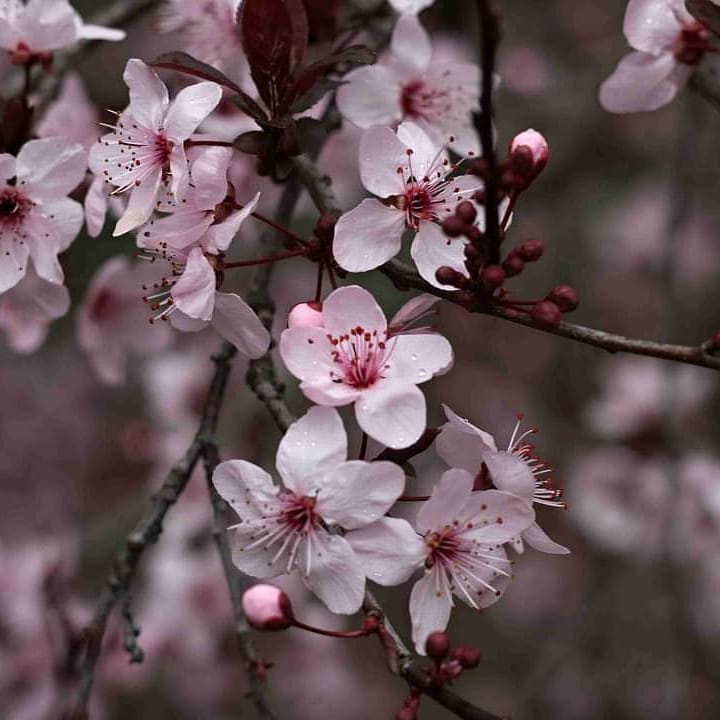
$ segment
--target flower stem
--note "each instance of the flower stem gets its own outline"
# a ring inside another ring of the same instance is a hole
[[[362,435],[361,444],[359,452],[359,460],[365,460],[368,444],[368,437],[367,433],[363,432]]]
[[[224,270],[268,264],[296,257],[307,255],[307,248],[302,248],[302,249],[291,251],[277,255],[258,259],[228,263],[223,264],[222,269]]]
[[[328,630],[311,626],[295,619],[292,624],[298,628],[320,635],[330,637],[346,639],[365,637],[369,635],[373,631],[365,629],[344,632]]]

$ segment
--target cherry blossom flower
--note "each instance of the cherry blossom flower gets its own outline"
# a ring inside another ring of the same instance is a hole
[[[439,146],[454,138],[453,147],[463,154],[477,151],[480,145],[472,121],[472,113],[479,108],[479,70],[476,65],[457,61],[443,62],[434,57],[429,37],[414,14],[400,16],[393,33],[391,47],[392,54],[389,61],[354,70],[345,77],[345,84],[339,88],[337,96],[338,107],[345,117],[361,128],[367,128],[377,125],[391,125],[404,120],[412,121],[422,128]]]
[[[354,403],[357,422],[368,435],[392,448],[408,447],[419,439],[426,427],[426,405],[424,395],[417,386],[450,369],[453,360],[452,349],[448,341],[439,334],[402,334],[389,337],[385,315],[371,294],[359,286],[347,286],[334,291],[323,303],[323,327],[304,326],[288,328],[282,334],[279,347],[281,356],[289,371],[301,380],[300,388],[310,400],[321,405],[337,407]]]
[[[684,0],[629,0],[624,21],[624,34],[634,51],[622,59],[614,72],[602,85],[600,91],[600,102],[608,112],[625,113],[655,110],[670,102],[686,83],[708,47],[709,33],[686,9]]]
[[[345,269],[352,272],[364,272],[380,266],[400,251],[403,233],[406,229],[415,232],[411,253],[420,274],[430,284],[442,288],[435,275],[438,268],[446,265],[466,274],[463,237],[452,239],[445,236],[439,225],[443,218],[452,213],[457,203],[470,197],[483,186],[475,176],[464,175],[451,177],[457,166],[451,165],[444,150],[435,144],[420,127],[410,122],[403,122],[395,133],[388,127],[372,127],[364,132],[360,146],[360,173],[364,187],[383,200],[365,199],[355,208],[342,216],[336,226],[333,249],[336,260]]]
[[[202,82],[183,88],[171,104],[166,87],[155,73],[139,59],[129,59],[123,76],[130,93],[130,105],[119,117],[116,126],[91,150],[90,165],[95,175],[103,175],[107,183],[115,187],[115,193],[130,192],[128,207],[115,227],[114,235],[119,236],[136,228],[148,221],[163,190],[175,200],[180,200],[188,188],[189,174],[184,144],[219,103],[222,95],[220,86],[211,82]]]
[[[389,518],[382,520],[372,535],[361,529],[349,537],[354,550],[360,556],[368,578],[381,584],[396,584],[407,579],[414,569],[425,565],[425,575],[414,585],[410,600],[413,640],[419,653],[425,654],[425,641],[432,632],[445,630],[450,618],[454,595],[474,609],[486,608],[498,600],[505,591],[511,578],[510,564],[503,545],[526,530],[534,520],[534,513],[530,504],[515,495],[497,490],[474,492],[474,480],[472,474],[460,469],[450,469],[443,474],[431,497],[420,507],[415,524],[416,533],[405,521]]]
[[[32,353],[40,347],[46,338],[51,322],[67,314],[70,307],[70,298],[68,290],[62,285],[42,280],[31,267],[24,278],[12,288],[0,296],[0,327],[6,331],[9,346],[18,353]]]
[[[329,526],[338,525],[350,532],[362,527],[372,534],[372,524],[381,518],[402,493],[406,481],[402,469],[391,462],[347,461],[347,437],[337,410],[315,406],[291,426],[281,441],[276,458],[276,465],[285,487],[282,491],[264,470],[246,461],[236,460],[221,463],[213,475],[213,482],[220,495],[227,500],[240,517],[240,522],[230,528],[233,560],[240,570],[254,577],[267,578],[299,570],[303,581],[333,612],[347,614],[356,612],[362,604],[365,582],[365,573],[347,538],[329,531]]]
[[[79,15],[66,0],[31,0],[26,4],[21,0],[5,0],[0,6],[0,47],[10,51],[16,60],[20,61],[45,54],[71,45],[80,40],[101,40],[118,41],[124,39],[125,35],[124,31],[84,23]]]
[[[49,104],[36,128],[37,136],[43,138],[62,136],[82,145],[89,149],[99,138],[98,117],[96,109],[90,101],[80,76],[74,72],[68,72],[63,78],[58,95],[54,101]]]
[[[155,277],[155,271],[148,263],[132,261],[125,257],[119,256],[112,258],[102,265],[93,279],[77,315],[77,337],[79,345],[87,354],[93,368],[101,380],[110,385],[118,385],[124,382],[128,357],[131,352],[144,355],[157,351],[168,345],[172,336],[168,327],[154,328],[147,321],[146,307],[142,301],[142,288]]]
[[[565,507],[564,501],[558,500],[562,492],[554,488],[546,476],[551,470],[532,455],[533,447],[523,441],[533,430],[520,434],[520,420],[516,425],[506,450],[498,450],[493,437],[457,415],[449,407],[443,406],[448,420],[436,441],[437,452],[450,467],[463,469],[479,479],[481,488],[489,482],[491,486],[521,498],[529,504],[535,503],[552,507]],[[517,537],[512,538],[513,545],[518,552],[524,552],[523,540],[539,551],[554,554],[568,554],[569,550],[550,539],[537,523],[533,522]]]
[[[60,137],[28,141],[19,151],[17,159],[8,154],[0,154],[0,293],[12,288],[25,276],[31,259],[37,274],[41,279],[58,284],[63,282],[63,272],[57,257],[59,253],[67,249],[79,232],[83,221],[82,207],[76,202],[66,197],[82,180],[87,165],[83,147]]]

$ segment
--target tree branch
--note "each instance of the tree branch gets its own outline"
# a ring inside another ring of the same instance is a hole
[[[214,436],[231,366],[231,362],[236,353],[235,348],[224,342],[222,349],[214,358],[216,369],[207,397],[199,428],[193,441],[183,457],[168,474],[159,490],[153,497],[151,507],[127,538],[115,561],[113,570],[90,622],[83,631],[85,646],[78,670],[79,684],[77,700],[68,717],[72,720],[85,720],[88,716],[88,705],[94,681],[96,667],[102,651],[103,640],[112,611],[127,596],[142,556],[149,545],[157,541],[162,532],[165,516],[181,495],[203,453],[207,438]]]

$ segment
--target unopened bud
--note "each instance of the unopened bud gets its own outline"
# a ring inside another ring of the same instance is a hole
[[[242,606],[249,625],[257,630],[270,631],[278,631],[286,629],[293,625],[293,614],[290,600],[286,593],[273,585],[258,584],[246,591],[242,598]]]
[[[464,223],[469,224],[474,223],[477,217],[477,210],[472,202],[466,200],[461,202],[457,205],[455,213]]]
[[[518,255],[514,254],[510,254],[503,263],[502,265],[507,277],[513,277],[520,274],[524,270],[525,264],[524,260]]]
[[[505,280],[506,274],[503,268],[498,265],[490,265],[483,269],[480,276],[481,283],[489,290],[494,291],[500,287],[501,287]]]
[[[427,639],[425,644],[426,654],[431,658],[439,662],[448,656],[450,649],[450,640],[446,632],[437,631],[430,634]]]
[[[572,287],[568,285],[561,285],[554,288],[549,294],[546,299],[556,304],[562,313],[572,312],[579,306],[579,297],[577,291]]]
[[[467,228],[467,224],[461,218],[456,215],[450,215],[443,221],[442,226],[444,233],[449,237],[454,238],[459,237],[464,234],[464,233]]]
[[[527,262],[535,262],[542,257],[544,250],[544,245],[540,240],[532,239],[524,242],[518,247],[516,251],[519,257],[520,257]]]
[[[324,324],[321,303],[312,301],[313,302],[302,303],[295,305],[290,312],[288,316],[288,327],[323,327]]]
[[[530,312],[530,316],[532,320],[540,325],[548,327],[557,327],[561,321],[561,312],[559,308],[555,303],[548,300],[544,300],[533,306]]]
[[[417,708],[405,705],[396,713],[395,720],[416,720],[417,716]]]
[[[464,286],[466,282],[465,276],[461,273],[448,266],[441,266],[436,272],[436,278],[439,283],[443,285],[448,285],[459,288]]]
[[[462,675],[464,668],[459,661],[454,659],[444,663],[443,662],[442,672],[445,679],[451,681],[455,680]]]
[[[331,243],[333,239],[336,222],[336,218],[327,213],[323,213],[315,226],[314,233],[318,239],[326,243]]]
[[[526,148],[529,150],[532,163],[533,178],[539,174],[547,164],[549,155],[548,143],[542,134],[532,129],[528,129],[514,137],[510,144],[509,151],[511,158],[517,153],[521,153],[521,148]]]
[[[481,654],[478,648],[470,646],[457,646],[452,653],[452,658],[460,663],[464,669],[470,669],[478,666],[481,660]]]

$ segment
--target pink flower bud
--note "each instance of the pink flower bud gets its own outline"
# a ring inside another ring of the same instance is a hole
[[[569,285],[561,285],[554,288],[546,298],[557,305],[561,312],[572,312],[579,306],[579,297],[577,291]]]
[[[243,610],[249,624],[257,630],[272,631],[284,630],[293,624],[293,614],[290,600],[286,593],[273,585],[257,584],[245,592],[242,599]]]
[[[288,327],[323,327],[322,304],[314,302],[301,303],[293,307],[288,316]]]
[[[474,668],[478,666],[481,660],[481,654],[478,648],[470,646],[459,646],[453,650],[452,659],[458,661],[463,668],[468,669]]]
[[[488,290],[493,291],[502,286],[506,278],[506,274],[502,267],[498,265],[490,265],[483,269],[480,278],[483,284]]]
[[[561,321],[561,312],[558,306],[554,303],[548,300],[544,300],[533,306],[530,312],[530,316],[535,323],[547,327],[557,327]]]
[[[539,174],[547,164],[549,155],[549,150],[547,142],[543,135],[532,129],[528,129],[514,137],[510,144],[509,152],[511,156],[520,150],[520,148],[527,148],[530,152],[532,158],[534,175]]]
[[[450,648],[450,641],[447,633],[441,631],[437,631],[430,634],[426,641],[426,652],[428,656],[437,661],[443,660],[449,654]]]

